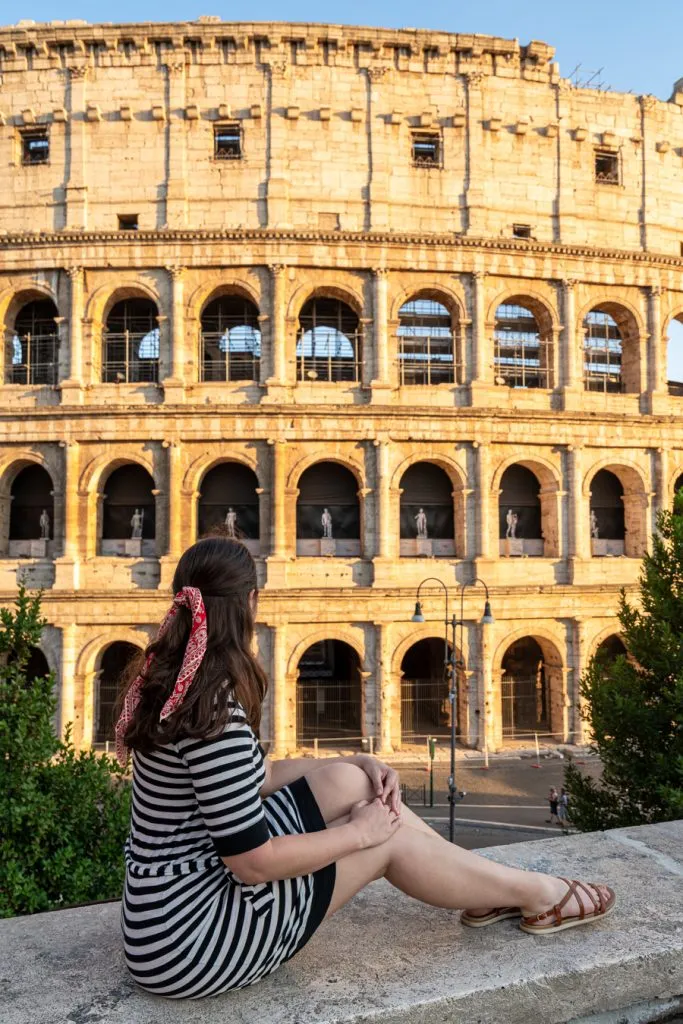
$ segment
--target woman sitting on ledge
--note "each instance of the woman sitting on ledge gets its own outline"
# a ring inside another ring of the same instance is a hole
[[[133,802],[122,916],[126,962],[133,977],[144,989],[173,998],[198,998],[253,984],[297,953],[322,923],[371,881],[383,877],[406,894],[436,907],[467,909],[460,918],[473,928],[518,916],[525,931],[545,936],[602,918],[614,908],[615,895],[607,886],[574,882],[503,866],[446,842],[400,802],[397,772],[368,754],[317,762],[299,760],[267,761],[257,738],[267,679],[251,651],[257,598],[255,564],[240,541],[217,537],[200,540],[181,556],[174,578],[175,600],[134,679],[128,683],[117,728],[117,754],[125,763],[128,748],[133,751]]]

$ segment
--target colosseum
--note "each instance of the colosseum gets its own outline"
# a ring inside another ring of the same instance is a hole
[[[185,547],[217,524],[242,536],[256,558],[261,590],[257,646],[272,681],[262,733],[278,756],[316,743],[390,751],[450,730],[444,671],[445,618],[457,617],[458,731],[462,744],[492,750],[539,736],[554,744],[583,740],[578,680],[595,650],[619,651],[617,611],[620,588],[633,594],[658,513],[683,481],[682,387],[667,370],[667,338],[683,310],[683,81],[668,100],[578,88],[560,75],[552,46],[484,36],[287,23],[230,23],[206,16],[193,23],[118,25],[24,22],[0,30],[0,315],[4,328],[0,454],[0,601],[11,604],[19,584],[42,589],[47,627],[31,671],[55,670],[61,728],[72,721],[77,745],[108,744],[117,676],[134,648],[145,645],[168,605],[174,564]],[[422,619],[413,621],[421,582]]]

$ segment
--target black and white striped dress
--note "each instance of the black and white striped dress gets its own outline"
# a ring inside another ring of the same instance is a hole
[[[232,718],[221,735],[213,740],[188,739],[133,755],[133,798],[131,832],[126,845],[126,876],[122,907],[122,924],[126,962],[134,979],[145,989],[172,998],[198,998],[253,984],[299,951],[323,920],[331,899],[335,877],[334,863],[316,873],[287,880],[245,886],[220,860],[259,847],[272,836],[299,834],[325,829],[325,823],[305,777],[262,800],[258,793],[265,779],[262,750],[239,705],[233,704]]]

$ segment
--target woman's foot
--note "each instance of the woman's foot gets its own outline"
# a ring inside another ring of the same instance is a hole
[[[548,878],[548,895],[552,887],[553,895],[548,902],[548,897],[541,897],[538,902],[545,905],[540,907],[535,904],[522,908],[522,921],[519,928],[530,933],[546,934],[590,923],[611,913],[616,903],[616,896],[612,889],[605,885],[561,878]]]

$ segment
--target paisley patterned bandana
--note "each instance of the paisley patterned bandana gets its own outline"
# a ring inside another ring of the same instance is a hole
[[[191,611],[192,618],[191,629],[181,667],[171,694],[161,710],[159,721],[163,721],[176,711],[181,704],[200,666],[206,651],[207,643],[207,623],[206,611],[200,590],[193,587],[184,587],[174,598],[173,604],[159,627],[157,639],[161,638],[166,632],[182,605]],[[127,763],[128,752],[123,739],[141,697],[141,689],[154,656],[152,653],[148,657],[142,670],[128,689],[121,714],[116,725],[116,757],[123,766]]]

